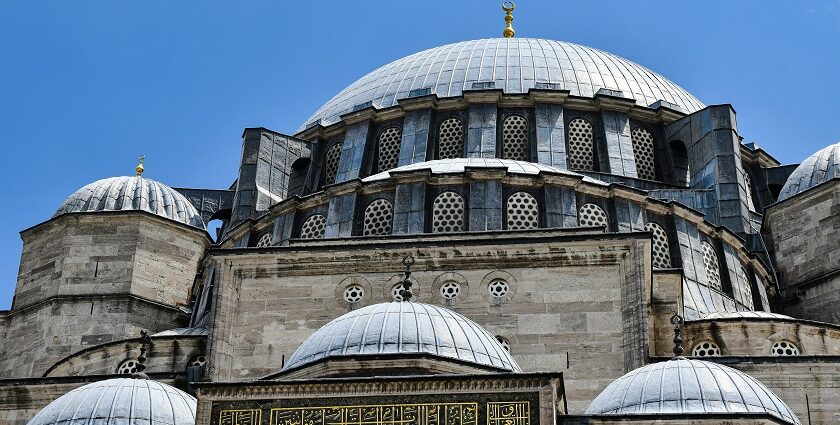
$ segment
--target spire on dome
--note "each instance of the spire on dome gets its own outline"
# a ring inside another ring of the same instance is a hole
[[[505,17],[506,27],[503,32],[503,36],[506,38],[511,38],[515,36],[515,32],[512,26],[513,17],[512,14],[515,8],[515,3],[508,1],[502,3],[502,8],[506,13]]]
[[[143,172],[144,172],[144,168],[143,164],[145,159],[145,155],[140,155],[138,164],[135,169],[136,171],[136,175],[137,177],[141,177]]]

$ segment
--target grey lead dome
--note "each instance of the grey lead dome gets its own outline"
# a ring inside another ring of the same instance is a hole
[[[522,371],[510,355],[495,338],[479,325],[463,316],[450,310],[427,304],[412,302],[391,302],[371,305],[349,312],[326,324],[306,339],[290,357],[283,370],[288,370],[327,358],[390,354],[426,354],[449,358],[508,371]]]
[[[203,221],[198,211],[185,196],[166,185],[156,181],[137,176],[123,176],[103,179],[84,186],[72,194],[66,199],[55,213],[54,217],[68,213],[84,212],[140,210],[148,212],[179,222],[200,228],[204,228]]]
[[[778,201],[782,201],[811,188],[835,178],[840,178],[840,142],[826,147],[818,151],[803,161],[793,172],[788,178],[779,195]]]
[[[665,414],[744,413],[767,413],[790,424],[800,425],[799,421],[791,409],[763,384],[743,372],[711,362],[681,358],[674,358],[668,361],[651,364],[632,371],[614,381],[595,398],[586,410],[587,415]]]
[[[132,425],[136,424],[153,425],[191,425],[195,424],[196,401],[194,397],[173,387],[152,380],[128,378],[117,378],[91,383],[75,389],[63,395],[46,406],[28,422],[28,425],[60,425],[85,424]]]
[[[339,116],[352,111],[355,106],[373,102],[377,107],[384,108],[396,105],[397,100],[408,97],[411,91],[425,89],[442,98],[460,96],[464,90],[473,89],[473,83],[494,83],[494,88],[509,94],[526,93],[540,83],[545,87],[558,90],[569,90],[573,96],[592,97],[602,88],[621,91],[624,97],[633,98],[639,105],[648,106],[660,100],[670,102],[689,114],[703,108],[703,104],[688,92],[662,76],[640,65],[609,53],[589,47],[566,42],[531,38],[498,38],[467,41],[437,47],[413,54],[376,69],[344,89],[315,112],[305,123],[312,123],[320,119],[323,125],[336,122]]]

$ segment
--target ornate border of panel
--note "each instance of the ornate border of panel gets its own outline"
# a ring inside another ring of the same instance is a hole
[[[343,378],[309,380],[197,383],[198,399],[196,425],[552,425],[557,415],[563,415],[567,413],[562,373],[527,373],[521,374],[455,375]]]

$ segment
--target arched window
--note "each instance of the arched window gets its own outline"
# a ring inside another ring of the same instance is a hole
[[[568,154],[569,168],[573,170],[594,171],[594,137],[592,124],[586,120],[581,118],[576,118],[569,122],[567,136],[569,149]]]
[[[394,168],[398,165],[401,137],[401,128],[394,126],[384,129],[380,134],[378,140],[378,172],[386,171]]]
[[[300,158],[292,163],[290,174],[288,189],[288,197],[296,195],[304,195],[306,179],[309,168],[311,162],[309,158]]]
[[[432,221],[432,231],[435,233],[443,233],[463,231],[464,227],[464,209],[465,205],[463,197],[455,191],[447,191],[438,195],[433,202]]]
[[[735,291],[741,296],[736,296],[736,298],[740,298],[740,302],[750,309],[754,308],[752,289],[751,284],[746,268],[740,267],[737,276],[740,289],[739,291]]]
[[[702,246],[703,260],[709,286],[713,287],[719,290],[722,289],[719,260],[716,252],[713,246],[706,241],[702,241],[701,246]]]
[[[637,173],[638,177],[643,179],[652,180],[656,179],[654,155],[654,141],[653,136],[649,130],[641,127],[637,127],[631,131],[632,144],[635,158]]]
[[[325,166],[325,184],[331,184],[335,183],[336,175],[337,175],[341,151],[342,142],[337,142],[328,148],[325,159],[324,168]]]
[[[379,198],[373,201],[369,204],[365,210],[363,228],[363,236],[388,235],[391,233],[393,213],[393,207],[391,202],[386,199]]]
[[[751,179],[749,175],[745,169],[744,173],[745,191],[747,200],[746,200],[748,208],[752,211],[756,211],[754,203],[752,196],[752,186]]]
[[[690,186],[690,175],[688,155],[685,145],[680,140],[670,141],[669,146],[674,168],[674,183],[683,186]]]
[[[321,214],[313,214],[304,221],[301,227],[300,238],[305,239],[318,239],[323,238],[325,231],[326,217]]]
[[[800,353],[798,346],[792,342],[787,340],[779,340],[772,344],[771,349],[771,355],[776,356],[798,356]]]
[[[653,267],[662,269],[671,268],[671,262],[668,236],[665,230],[661,226],[656,223],[648,222],[645,227],[645,229],[653,233],[652,256]]]
[[[712,357],[721,356],[721,350],[717,344],[713,342],[709,341],[706,341],[696,344],[692,351],[692,356],[699,357]]]
[[[502,158],[507,159],[523,161],[528,161],[530,156],[528,139],[529,127],[527,119],[520,115],[511,115],[505,118],[502,127]]]
[[[600,207],[592,203],[586,203],[581,205],[578,212],[578,221],[580,226],[594,227],[601,226],[608,226],[609,221],[607,213]]]
[[[531,229],[535,229],[539,227],[539,210],[537,201],[532,195],[526,192],[520,191],[512,194],[508,197],[506,206],[507,220],[507,228],[510,230]]]
[[[439,159],[449,159],[462,157],[463,153],[463,146],[464,132],[463,125],[460,119],[452,117],[445,120],[440,124],[438,135],[438,155]]]

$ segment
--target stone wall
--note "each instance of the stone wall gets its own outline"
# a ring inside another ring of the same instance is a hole
[[[649,239],[639,234],[609,235],[570,230],[522,233],[517,235],[481,234],[441,237],[435,236],[392,238],[387,242],[343,241],[340,246],[324,242],[312,242],[260,253],[211,252],[209,261],[219,269],[210,334],[209,378],[218,381],[256,378],[279,370],[300,343],[321,326],[357,306],[392,301],[391,289],[401,278],[401,258],[410,252],[417,260],[412,276],[416,280],[415,301],[447,306],[484,326],[490,333],[510,340],[512,355],[525,371],[563,371],[570,410],[580,412],[609,382],[645,362],[647,334],[645,281],[649,281]],[[343,301],[343,289],[353,282],[365,288],[365,300],[352,306]],[[510,283],[510,293],[501,299],[490,296],[486,285],[497,277]],[[439,287],[449,279],[461,283],[461,294],[451,301],[441,298]]]
[[[209,243],[205,232],[145,212],[125,212],[64,215],[22,232],[24,245],[13,310],[7,313],[3,344],[0,348],[0,377],[40,377],[52,364],[76,351],[106,342],[139,336],[139,330],[160,331],[184,325],[185,318],[177,306],[187,304],[199,261]]]
[[[785,313],[793,316],[832,323],[840,324],[840,310],[836,309],[840,301],[840,229],[840,181],[835,180],[797,195],[767,209],[765,228],[772,236],[777,266],[781,276],[783,294],[785,299]]]

